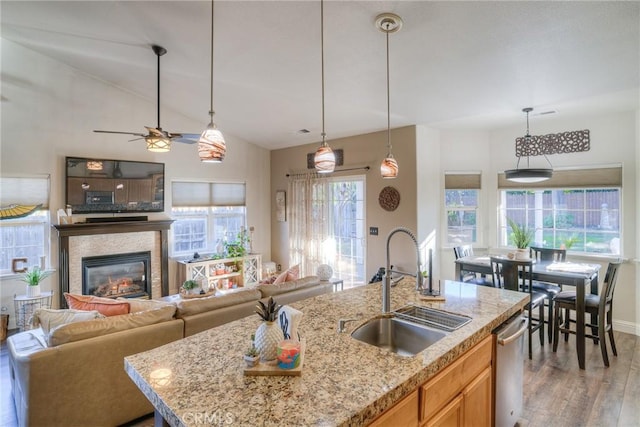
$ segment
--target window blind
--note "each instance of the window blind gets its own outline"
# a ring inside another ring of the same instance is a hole
[[[13,204],[26,205],[35,205],[42,204],[43,208],[49,208],[50,176],[43,176],[41,177],[0,177],[0,207],[6,207]]]
[[[445,172],[445,189],[481,189],[481,174],[477,172],[462,173],[458,172]]]
[[[172,182],[172,207],[194,207],[217,206],[246,206],[246,183],[219,183],[197,182]]]
[[[552,178],[546,181],[531,184],[513,182],[506,179],[504,173],[498,173],[498,189],[523,188],[564,188],[587,187],[622,187],[622,166],[613,167],[586,169],[564,170],[554,170]]]

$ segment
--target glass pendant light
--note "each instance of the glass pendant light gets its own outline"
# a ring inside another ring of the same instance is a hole
[[[515,169],[505,170],[505,178],[510,181],[521,183],[534,183],[546,181],[552,177],[553,171],[551,168],[529,168],[529,156],[527,156],[527,168],[520,169],[519,165],[521,157],[518,156],[517,164]],[[534,108],[528,107],[521,110],[526,113],[526,119],[527,125],[526,134],[523,139],[523,146],[525,149],[531,144],[531,136],[529,130],[529,114]],[[544,153],[543,155],[551,167],[551,163]]]
[[[211,63],[210,72],[210,87],[211,91],[210,98],[210,108],[209,112],[210,118],[210,122],[207,127],[202,133],[198,141],[198,154],[201,161],[211,163],[222,163],[226,154],[226,144],[222,133],[218,130],[216,125],[213,120],[214,113],[213,106],[213,84],[214,30],[214,1],[212,0],[211,5],[211,46],[210,59]]]
[[[398,164],[392,153],[390,119],[390,93],[389,64],[389,34],[399,31],[402,27],[403,21],[398,15],[391,13],[382,13],[376,19],[376,27],[386,35],[386,74],[387,96],[387,154],[380,167],[381,176],[385,179],[390,179],[398,177],[399,168]]]
[[[322,142],[314,156],[314,163],[316,171],[323,174],[333,172],[335,168],[335,155],[333,151],[326,141],[325,124],[325,104],[324,63],[324,30],[323,26],[324,18],[324,13],[323,0],[321,0],[321,69],[322,91],[322,134],[321,132]]]

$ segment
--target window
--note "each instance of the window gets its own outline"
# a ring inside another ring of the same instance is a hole
[[[50,217],[48,208],[49,190],[49,177],[0,177],[0,206],[7,207],[12,205],[39,206],[31,214],[16,218],[3,218],[0,222],[0,275],[13,274],[12,267],[12,260],[18,258],[27,258],[26,262],[19,264],[23,267],[31,267],[35,265],[41,266],[41,256],[49,260],[50,236]]]
[[[223,253],[225,242],[234,242],[238,234],[246,224],[245,184],[227,183],[172,182],[172,217],[175,221],[172,225],[172,256],[191,255],[195,252],[208,253]]]
[[[500,193],[500,235],[498,240],[502,246],[508,246],[510,232],[506,219],[509,218],[520,224],[525,224],[535,231],[534,242],[536,246],[559,248],[565,246],[569,252],[608,255],[620,255],[621,245],[620,241],[622,220],[621,213],[621,195],[622,171],[620,167],[591,169],[555,171],[553,177],[542,186],[538,184],[526,185],[507,182],[502,174],[498,178]]]
[[[465,244],[470,244],[478,242],[478,212],[481,177],[479,173],[450,173],[448,171],[445,175],[445,209],[447,229],[446,231],[447,239],[447,243],[454,245]]]
[[[501,196],[501,243],[504,247],[509,245],[510,230],[505,219],[509,218],[520,224],[525,224],[535,231],[534,243],[538,246],[555,248],[566,247],[568,251],[575,252],[596,253],[606,255],[620,255],[620,188],[592,188],[586,189],[521,190],[503,190]]]

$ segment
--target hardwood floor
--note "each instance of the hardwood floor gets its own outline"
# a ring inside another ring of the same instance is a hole
[[[557,353],[552,353],[552,345],[546,344],[542,348],[535,339],[533,360],[528,360],[525,354],[524,375],[524,410],[518,425],[522,427],[537,426],[614,426],[627,427],[640,426],[640,338],[633,335],[615,332],[615,337],[618,350],[618,358],[609,354],[611,366],[607,369],[602,362],[599,346],[587,342],[586,359],[587,370],[579,370],[575,348],[575,339],[570,339],[568,343],[560,342]],[[8,363],[8,352],[4,341],[0,349],[0,427],[16,427],[17,423],[10,385]],[[152,417],[129,424],[138,427],[153,425]]]

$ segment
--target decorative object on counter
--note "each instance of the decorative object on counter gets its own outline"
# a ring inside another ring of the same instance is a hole
[[[391,186],[387,186],[382,189],[379,195],[379,203],[382,208],[387,211],[395,211],[399,205],[400,201],[400,194],[398,190]]]
[[[31,298],[40,296],[41,291],[40,286],[40,282],[52,274],[52,271],[46,271],[42,270],[39,266],[34,266],[31,270],[27,270],[22,277],[21,280],[27,284],[26,289],[26,296]]]
[[[516,155],[518,158],[516,169],[505,170],[505,176],[507,180],[520,183],[533,183],[545,181],[551,178],[553,174],[553,168],[529,168],[529,156],[543,155],[549,165],[552,166],[546,155],[546,151],[538,151],[534,147],[539,146],[542,141],[537,137],[534,139],[529,132],[529,113],[534,109],[529,107],[521,110],[526,113],[526,117],[527,127],[525,136],[521,138],[516,138]],[[527,156],[527,167],[520,169],[519,164],[522,156]]]
[[[529,260],[529,252],[528,248],[530,245],[534,236],[534,230],[529,229],[526,225],[521,225],[509,218],[506,219],[513,233],[509,237],[512,242],[516,246],[517,250],[514,256],[516,260]]]
[[[320,265],[319,265],[316,271],[316,275],[318,276],[320,280],[326,281],[330,279],[331,278],[333,274],[333,270],[331,266],[327,264],[322,264]]]
[[[433,263],[433,250],[430,248],[428,251],[428,272],[426,271],[421,272],[422,277],[427,279],[427,285],[425,289],[424,284],[424,280],[422,289],[420,289],[421,299],[425,300],[438,301],[443,301],[444,299],[441,294],[441,290],[439,286],[438,290],[433,288],[433,273],[432,269]]]
[[[277,320],[278,313],[282,306],[277,304],[271,296],[266,304],[259,300],[255,312],[260,316],[263,321],[255,332],[255,346],[260,350],[261,360],[266,361],[270,361],[276,359],[277,355],[277,346],[284,339],[284,335],[282,329],[276,320]]]
[[[389,56],[389,34],[397,32],[402,28],[403,22],[400,16],[392,13],[382,13],[376,17],[375,24],[378,30],[385,33],[386,41],[386,84],[387,106],[387,154],[380,167],[381,175],[383,179],[391,179],[398,177],[399,168],[398,164],[392,153],[390,118],[390,99]]]
[[[259,351],[255,346],[253,340],[250,346],[245,352],[244,356],[244,360],[247,366],[248,367],[252,367],[256,366],[259,362],[260,357],[260,353]]]
[[[302,312],[293,308],[289,306],[285,305],[280,309],[279,314],[279,322],[284,335],[284,339],[295,339],[299,340],[300,338],[298,331],[298,327],[302,318],[303,314]]]
[[[301,344],[298,340],[286,339],[278,344],[277,351],[277,366],[282,369],[294,369],[300,365],[301,348]]]
[[[298,359],[297,366],[290,368],[283,368],[279,366],[280,360],[275,360],[264,363],[260,363],[253,367],[245,367],[244,372],[244,376],[301,376],[304,363],[306,346],[306,339],[299,340],[300,347],[298,355]]]

